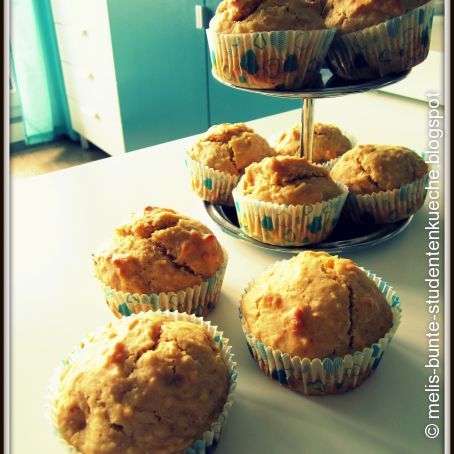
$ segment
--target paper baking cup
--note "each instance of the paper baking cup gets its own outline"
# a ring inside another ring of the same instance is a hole
[[[239,87],[265,89],[296,89],[314,82],[316,80],[335,33],[335,29],[306,31],[283,31],[261,32],[238,34],[223,34],[207,30],[207,35],[213,70],[220,79]]]
[[[320,242],[332,232],[338,220],[349,190],[342,183],[336,183],[342,191],[341,195],[330,200],[314,204],[296,205],[288,205],[258,201],[249,196],[242,195],[236,188],[233,192],[235,206],[241,230],[247,235],[264,243],[285,246],[301,246],[313,244]]]
[[[198,162],[193,160],[187,154],[186,159],[186,165],[190,173],[191,185],[194,192],[202,199],[206,201],[229,206],[233,206],[232,190],[238,182],[240,177],[225,172],[210,168]]]
[[[212,423],[210,429],[204,432],[201,439],[194,441],[191,447],[185,450],[184,454],[206,454],[211,453],[219,441],[229,413],[234,401],[234,394],[237,384],[237,366],[227,338],[223,337],[223,332],[219,330],[217,326],[212,326],[210,321],[203,321],[203,318],[183,313],[164,311],[163,314],[168,316],[177,321],[186,321],[194,323],[198,325],[204,325],[215,342],[221,349],[221,355],[227,367],[229,375],[229,390],[226,401],[221,412],[216,421]],[[48,420],[51,424],[55,434],[71,453],[79,453],[79,451],[67,443],[59,432],[56,420],[57,417],[55,405],[58,395],[60,380],[61,375],[65,368],[72,364],[83,349],[80,345],[66,358],[62,362],[54,371],[50,380],[45,400],[45,413]],[[87,338],[80,344],[87,345],[96,334]],[[131,316],[134,317],[140,317],[145,316],[145,314]]]
[[[336,35],[328,52],[327,61],[333,73],[345,79],[369,79],[380,78],[393,73],[398,73],[410,69],[425,60],[428,54],[434,14],[434,0],[405,14],[356,32]]]
[[[373,280],[384,295],[391,308],[393,316],[393,324],[389,332],[377,342],[362,350],[342,357],[317,359],[302,358],[298,356],[293,357],[287,353],[276,350],[264,344],[249,333],[240,309],[240,317],[244,334],[251,354],[265,374],[294,391],[308,395],[322,395],[343,393],[358,386],[376,370],[399,325],[401,317],[400,299],[394,290],[388,284],[371,272],[364,270],[368,276]]]
[[[425,177],[403,186],[398,189],[363,195],[357,195],[350,193],[346,201],[345,208],[345,212],[353,222],[361,224],[369,224],[392,223],[409,217],[415,213],[423,206],[427,192],[426,188],[429,176],[427,174]]]
[[[150,311],[170,311],[185,312],[189,314],[206,315],[214,308],[219,299],[222,285],[228,261],[227,251],[223,249],[225,259],[224,262],[214,276],[198,285],[174,292],[154,294],[132,294],[128,292],[118,291],[108,286],[104,286],[104,292],[107,304],[112,311],[117,317],[128,316],[142,312]]]

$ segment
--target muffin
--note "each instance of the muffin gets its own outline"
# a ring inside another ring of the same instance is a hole
[[[329,27],[333,27],[345,34],[361,30],[383,22],[394,17],[405,14],[406,9],[403,1],[399,0],[330,0],[326,8],[327,12],[325,19],[325,24]]]
[[[115,315],[119,316],[149,310],[175,310],[191,313],[206,314],[214,307],[218,300],[227,262],[227,255],[211,231],[198,221],[185,216],[170,209],[147,206],[143,212],[133,215],[129,222],[115,229],[115,233],[109,244],[93,255],[94,271],[104,287],[107,302]]]
[[[353,261],[324,253],[308,251],[287,260],[276,263],[250,284],[242,297],[240,314],[243,328],[251,352],[265,373],[293,390],[307,394],[324,394],[341,393],[356,387],[371,374],[378,364],[399,323],[400,318],[399,301],[392,289],[375,276],[362,270]]]
[[[210,24],[210,28],[216,32],[235,34],[280,30],[315,30],[327,28],[321,16],[321,7],[318,3],[299,0],[278,0],[240,1],[224,0],[218,7],[215,15]]]
[[[194,192],[204,200],[216,203],[232,206],[233,202],[231,192],[247,166],[254,162],[259,162],[264,158],[276,154],[266,140],[244,124],[227,124],[211,126],[206,133],[201,136],[188,152],[187,161],[191,174],[191,182]]]
[[[207,33],[214,73],[222,80],[237,86],[264,89],[297,89],[315,82],[322,64],[334,35],[334,29],[327,29],[321,16],[322,3],[317,1],[291,0],[224,0],[219,5],[210,23],[210,27]]]
[[[420,209],[424,202],[426,191],[425,187],[429,169],[424,160],[413,151],[403,147],[382,145],[361,145],[344,154],[334,166],[331,171],[332,178],[345,184],[349,190],[349,195],[346,206],[348,214],[357,223],[389,223],[398,221],[409,217]]]
[[[108,325],[85,341],[56,374],[53,389],[51,416],[60,437],[70,446],[83,453],[140,453],[149,452],[165,454],[181,453],[195,443],[209,449],[218,441],[223,424],[233,401],[233,392],[236,380],[235,366],[228,348],[224,347],[219,332],[201,320],[185,314],[148,313],[121,320]]]
[[[427,2],[410,0],[406,1],[400,0],[330,0],[324,10],[325,24],[330,27],[335,27],[338,32],[328,53],[327,60],[332,71],[341,78],[357,80],[362,79],[366,80],[384,77],[388,75],[405,71],[422,62],[428,55],[434,11],[434,0]]]
[[[245,234],[265,243],[288,246],[306,245],[320,242],[330,234],[336,223],[348,192],[344,185],[335,183],[330,177],[328,171],[320,166],[309,163],[306,159],[283,156],[266,158],[259,163],[250,164],[233,193],[240,227]]]
[[[339,128],[334,125],[328,124],[316,123],[314,127],[314,133],[312,157],[312,162],[320,164],[327,163],[336,159],[344,153],[352,148],[352,143],[342,132]],[[277,154],[299,157],[301,148],[301,124],[297,124],[292,128],[284,132],[278,136],[274,144],[273,144]]]

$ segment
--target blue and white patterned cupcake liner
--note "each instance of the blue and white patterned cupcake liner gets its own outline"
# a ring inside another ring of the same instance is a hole
[[[192,443],[191,447],[185,449],[184,454],[210,454],[219,442],[221,436],[231,408],[234,401],[234,394],[237,384],[237,364],[234,360],[234,355],[229,344],[229,339],[223,337],[223,332],[219,330],[217,326],[213,326],[210,321],[206,321],[202,318],[184,313],[165,311],[158,311],[161,313],[168,316],[177,321],[186,321],[205,326],[216,344],[220,347],[222,358],[227,367],[229,376],[229,391],[224,405],[221,412],[215,422],[213,422],[208,430],[204,432],[202,437]],[[97,332],[83,340],[76,349],[66,358],[62,360],[60,364],[54,371],[49,382],[45,399],[45,414],[55,434],[63,445],[67,448],[67,452],[74,453],[80,453],[77,449],[65,441],[58,429],[56,418],[57,417],[55,405],[59,391],[60,378],[64,370],[75,361],[83,349],[80,345],[85,345],[91,342],[94,337],[102,331],[100,328]],[[133,314],[132,317],[141,317],[147,315],[143,314]],[[121,323],[120,319],[117,323]]]
[[[107,304],[114,314],[118,317],[128,316],[142,312],[150,311],[174,311],[205,316],[215,307],[219,300],[222,285],[228,261],[228,256],[227,252],[223,247],[224,258],[224,262],[214,276],[198,285],[181,290],[173,292],[154,294],[132,294],[129,292],[118,291],[108,286],[103,286],[105,296]]]
[[[428,173],[426,176],[411,183],[405,185],[398,189],[387,191],[383,191],[371,194],[357,195],[350,193],[346,201],[344,210],[346,215],[354,222],[360,224],[372,224],[393,223],[407,218],[414,214],[423,206],[427,193],[426,188],[429,176]]]
[[[242,314],[240,305],[239,314],[249,350],[262,371],[267,375],[292,390],[307,395],[317,395],[340,394],[357,387],[376,370],[382,359],[398,328],[401,318],[400,298],[393,289],[387,283],[370,271],[364,270],[368,276],[373,280],[385,297],[392,310],[393,322],[391,329],[379,341],[360,351],[340,357],[330,358],[304,358],[276,350],[266,345],[248,332],[246,324]],[[245,292],[252,286],[253,282],[251,282]]]
[[[187,153],[185,162],[190,174],[191,184],[193,191],[203,200],[228,206],[233,206],[232,190],[237,184],[240,177],[229,173],[213,169],[191,159]]]
[[[207,30],[207,35],[213,69],[219,78],[236,86],[249,88],[268,89],[297,89],[314,82],[318,78],[320,69],[335,34],[335,29],[326,29],[322,30],[298,31],[278,31],[237,34],[224,34]]]
[[[434,14],[434,0],[403,15],[388,20],[382,23],[352,33],[336,35],[328,52],[327,61],[333,73],[342,78],[355,80],[381,78],[394,73],[398,73],[410,69],[425,60],[429,52],[430,40]]]
[[[342,192],[339,196],[332,199],[314,204],[296,205],[288,205],[258,201],[249,196],[244,196],[235,188],[233,194],[237,215],[241,230],[247,235],[264,243],[283,246],[304,246],[321,242],[331,233],[336,225],[348,194],[347,186],[336,182]]]

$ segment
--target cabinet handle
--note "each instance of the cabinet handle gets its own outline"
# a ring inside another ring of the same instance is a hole
[[[201,5],[195,5],[195,21],[196,29],[207,29],[209,24],[209,11],[205,6]]]

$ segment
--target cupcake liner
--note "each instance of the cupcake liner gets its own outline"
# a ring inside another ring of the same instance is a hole
[[[357,195],[350,193],[345,204],[345,213],[353,222],[361,224],[369,224],[392,223],[409,217],[415,213],[423,206],[427,192],[426,186],[428,181],[429,175],[410,183],[405,185],[398,189],[370,194],[361,195]]]
[[[335,182],[342,191],[341,195],[332,199],[314,204],[296,205],[288,205],[257,201],[251,197],[242,195],[234,188],[233,195],[237,215],[241,230],[247,235],[264,243],[285,246],[304,246],[320,242],[328,236],[335,227],[348,194],[348,190],[345,185]]]
[[[380,78],[393,73],[398,73],[410,69],[425,60],[429,51],[434,12],[434,0],[405,14],[359,31],[346,34],[337,34],[328,52],[327,61],[330,68],[335,75],[345,79],[369,79]]]
[[[202,438],[195,441],[190,448],[185,449],[184,454],[206,454],[211,453],[214,448],[218,443],[221,436],[229,413],[234,401],[234,394],[237,384],[237,364],[234,360],[234,356],[229,345],[229,339],[223,337],[223,332],[219,330],[217,326],[212,326],[210,321],[206,321],[202,318],[184,313],[166,311],[160,312],[178,321],[188,321],[200,325],[204,325],[213,339],[221,348],[221,355],[227,367],[229,375],[229,390],[226,401],[221,412],[216,421],[212,423],[210,429],[204,432]],[[71,453],[80,453],[77,449],[67,443],[59,432],[56,421],[56,412],[55,403],[58,396],[60,377],[66,367],[74,362],[78,355],[84,348],[79,346],[67,357],[61,363],[54,371],[49,383],[45,400],[45,413],[48,420],[52,426],[54,433]],[[93,336],[87,337],[80,345],[88,344],[97,333]],[[143,314],[131,316],[134,317],[145,315]]]
[[[382,338],[370,346],[360,351],[342,357],[309,359],[290,355],[265,345],[248,332],[240,307],[239,314],[249,350],[263,372],[267,375],[281,384],[297,392],[308,395],[322,395],[343,393],[358,386],[376,370],[399,325],[401,317],[400,299],[391,286],[371,272],[364,270],[369,277],[375,282],[390,306],[393,314],[393,324],[389,332]],[[245,292],[253,285],[252,281]]]
[[[108,286],[104,286],[104,292],[107,304],[112,311],[117,317],[128,316],[141,312],[152,311],[170,311],[185,312],[189,314],[206,315],[214,308],[219,299],[222,285],[228,261],[228,255],[225,249],[223,249],[224,257],[224,262],[214,276],[198,285],[174,292],[154,294],[142,294],[118,291]]]
[[[332,168],[340,158],[340,156],[338,157],[322,163],[314,163],[315,165],[319,165],[327,169],[327,170],[331,170]],[[355,147],[358,143],[356,137],[349,133],[344,130],[341,130],[341,133],[350,141],[351,145],[351,149]],[[268,141],[271,146],[271,147],[275,148],[277,142],[279,137],[282,133],[283,132],[280,133],[271,135],[268,139]],[[278,154],[281,155],[281,153]]]
[[[210,168],[198,162],[191,159],[187,153],[186,160],[186,165],[190,173],[191,185],[194,192],[202,199],[206,201],[229,206],[233,206],[232,190],[238,182],[240,177],[225,172]]]
[[[238,34],[223,34],[207,30],[207,35],[213,70],[219,78],[236,86],[249,88],[268,89],[296,89],[314,82],[319,74],[320,69],[335,34],[335,29],[299,31],[283,31],[261,32]]]

